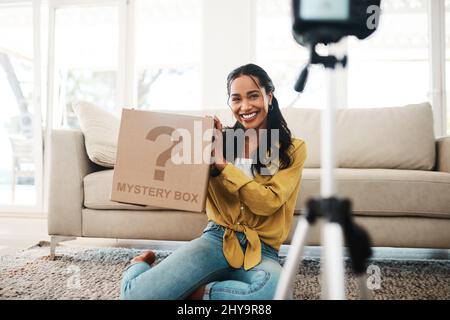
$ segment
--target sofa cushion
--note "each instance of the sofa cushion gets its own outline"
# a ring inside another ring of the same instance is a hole
[[[336,113],[336,166],[344,168],[375,168],[421,170],[432,170],[435,163],[435,141],[433,125],[433,116],[431,107],[429,103],[423,103],[401,107],[383,108],[339,109]],[[308,147],[308,157],[305,163],[306,168],[320,168],[320,118],[321,110],[307,109],[287,108],[282,110],[289,127],[294,135],[304,140]]]
[[[114,170],[110,169],[95,172],[85,176],[83,180],[84,188],[84,205],[86,208],[97,209],[112,209],[135,210],[167,210],[159,207],[144,205],[140,205],[121,203],[110,200],[112,186],[112,182]]]
[[[105,109],[90,103],[82,101],[78,101],[73,104],[74,111],[78,118],[79,124],[85,138],[85,145],[88,156],[91,161],[99,165],[106,167],[114,167],[116,156],[117,142],[120,124],[120,119],[112,113]]]
[[[341,169],[336,169],[338,196],[352,199],[354,215],[375,216],[416,216],[438,218],[450,218],[450,196],[450,175],[446,173],[408,170],[366,169]],[[166,210],[157,207],[118,203],[109,200],[112,186],[113,170],[104,170],[89,174],[84,179],[84,206],[91,209],[132,210],[159,210]],[[320,169],[314,169],[304,168],[299,197],[296,207],[296,214],[303,212],[307,200],[312,197],[318,197],[320,193]]]
[[[337,193],[339,197],[347,197],[352,199],[353,213],[357,215],[372,216],[415,216],[437,218],[450,218],[450,175],[446,173],[414,170],[372,169],[352,169],[338,168],[336,172]],[[306,202],[310,197],[318,197],[320,193],[320,169],[304,168],[300,192],[296,207],[297,213],[304,210]]]
[[[206,214],[199,214],[195,212],[187,212],[174,210],[160,211],[100,210],[82,209],[83,237],[98,237],[128,239],[144,239],[159,240],[182,241],[192,240],[200,236],[207,223],[207,218]]]

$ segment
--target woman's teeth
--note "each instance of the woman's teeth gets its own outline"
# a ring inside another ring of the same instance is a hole
[[[243,119],[247,120],[251,120],[251,119],[255,118],[255,117],[257,113],[258,112],[254,112],[250,114],[243,114],[241,115]]]

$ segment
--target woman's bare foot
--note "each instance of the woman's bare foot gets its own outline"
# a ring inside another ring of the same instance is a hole
[[[156,259],[156,256],[154,252],[150,250],[148,251],[146,251],[139,255],[133,258],[131,261],[132,265],[134,263],[141,262],[145,262],[150,265],[152,265]]]

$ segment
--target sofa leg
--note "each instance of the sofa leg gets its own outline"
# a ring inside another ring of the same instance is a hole
[[[50,249],[50,260],[54,260],[55,259],[55,255],[56,247],[59,242],[67,241],[76,239],[76,237],[58,236],[51,236]]]

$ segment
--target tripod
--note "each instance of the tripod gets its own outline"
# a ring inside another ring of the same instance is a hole
[[[317,43],[313,43],[310,48],[310,60],[301,74],[295,86],[296,91],[303,91],[307,76],[309,64],[322,64],[329,73],[329,88],[328,105],[321,117],[321,190],[319,199],[310,199],[307,204],[305,217],[300,219],[294,233],[292,242],[278,285],[275,295],[276,300],[293,298],[292,286],[301,259],[311,226],[320,218],[327,219],[322,230],[322,244],[323,248],[322,263],[322,299],[345,300],[345,276],[343,255],[344,239],[348,248],[352,262],[352,268],[358,279],[361,298],[368,299],[368,293],[364,278],[365,270],[365,260],[371,256],[370,240],[366,231],[353,223],[351,212],[351,201],[347,199],[339,199],[335,197],[336,191],[334,168],[335,162],[335,143],[334,139],[335,133],[336,87],[334,79],[335,69],[339,64],[345,68],[347,61],[347,56],[340,60],[331,55],[321,56],[314,50]]]

